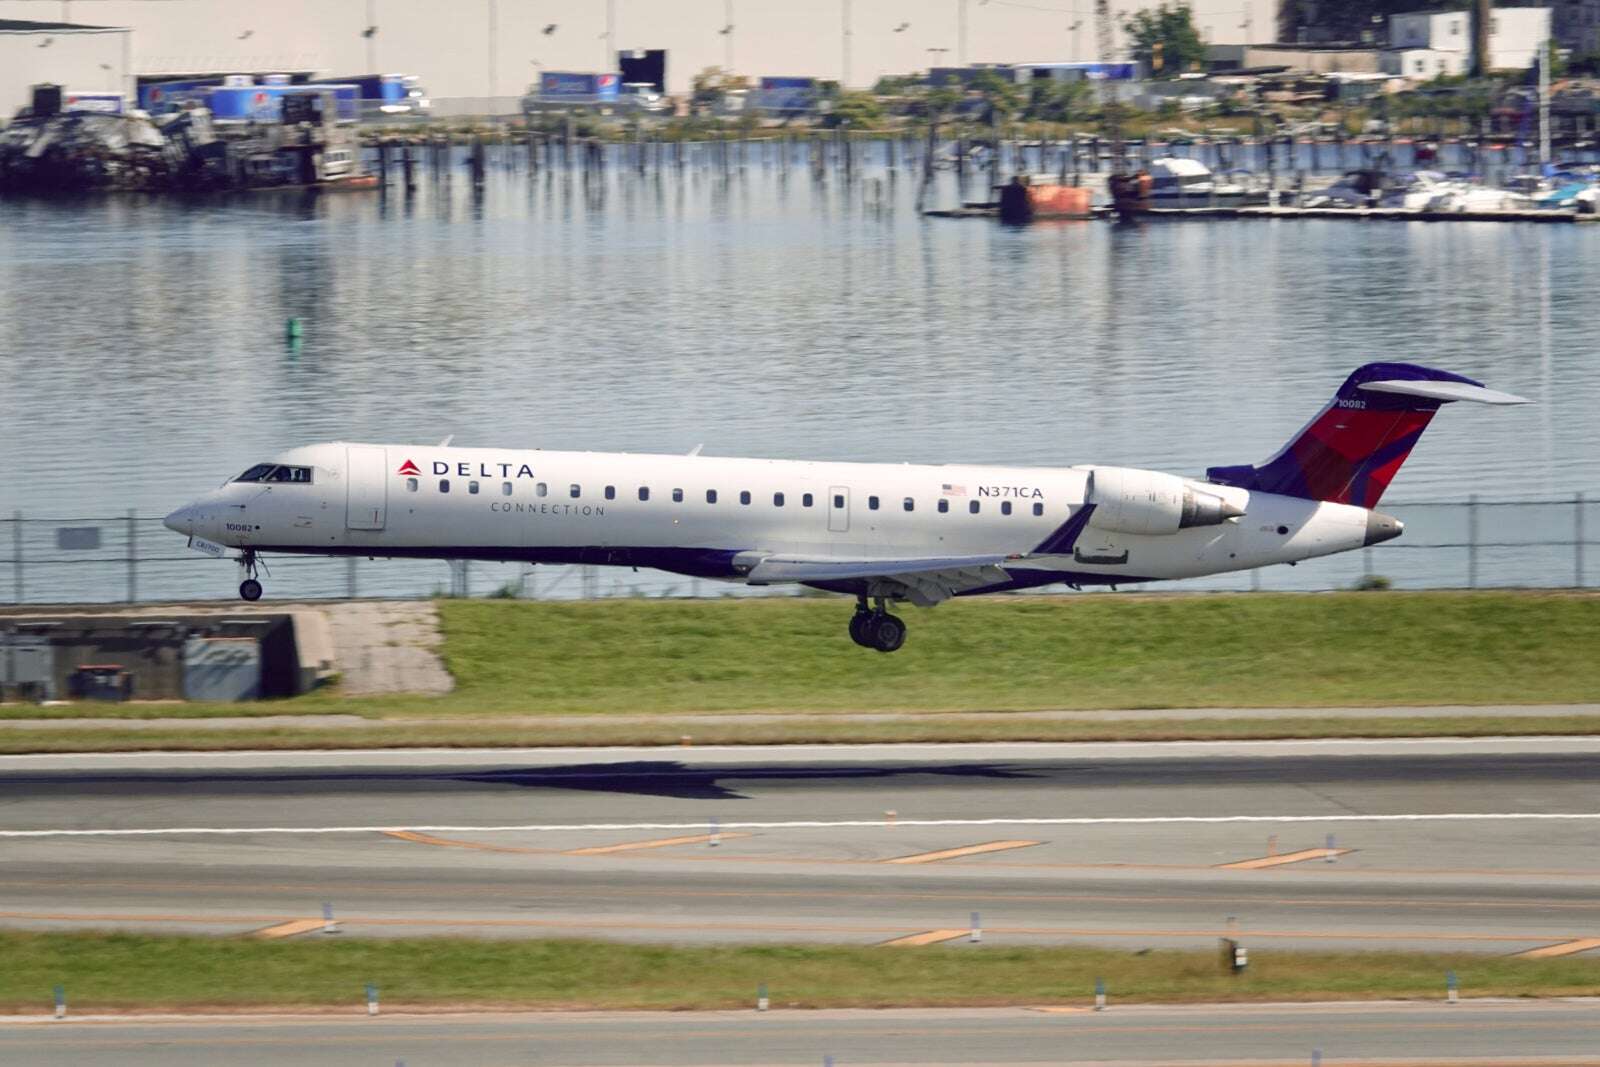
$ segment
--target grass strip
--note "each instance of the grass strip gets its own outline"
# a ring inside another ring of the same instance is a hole
[[[1443,998],[1446,971],[1457,973],[1463,996],[1547,996],[1600,994],[1600,958],[1517,959],[1474,954],[1252,951],[1249,970],[1238,977],[1224,973],[1217,952],[1164,950],[1133,952],[1080,947],[937,946],[917,949],[815,945],[661,946],[589,940],[492,941],[457,938],[268,942],[188,936],[93,933],[0,933],[0,1012],[39,1012],[48,1007],[53,985],[62,984],[73,1010],[305,1008],[359,1007],[367,981],[378,984],[384,1004],[545,1009],[724,1009],[753,1007],[757,984],[767,984],[775,1008],[1048,1005],[1085,1004],[1101,978],[1116,1002]]]
[[[702,721],[680,724],[665,716],[659,723],[608,723],[602,718],[586,723],[496,725],[476,722],[414,724],[402,722],[333,729],[289,726],[219,730],[172,728],[130,730],[115,727],[53,730],[48,727],[0,730],[0,754],[136,751],[195,751],[644,746],[682,746],[686,736],[692,745],[835,744],[942,742],[1257,740],[1336,738],[1586,736],[1600,733],[1600,715],[1553,715],[1534,717],[1429,717],[1205,719],[1146,720],[1136,722],[1008,719],[1003,716],[922,716],[886,721],[861,721],[799,716],[775,722],[715,724]]]

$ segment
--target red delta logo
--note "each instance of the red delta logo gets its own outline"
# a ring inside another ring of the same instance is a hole
[[[421,472],[417,465],[411,460],[407,459],[400,467],[397,472],[398,475],[407,476],[419,476]]]

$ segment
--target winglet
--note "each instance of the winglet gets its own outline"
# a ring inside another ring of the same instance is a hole
[[[437,447],[448,447],[453,440],[455,434],[449,434],[439,444]]]
[[[702,442],[693,447],[687,454],[687,456],[692,457],[699,456],[704,446]]]

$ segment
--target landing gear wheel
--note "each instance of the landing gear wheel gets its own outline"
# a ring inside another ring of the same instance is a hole
[[[870,628],[870,637],[873,647],[881,652],[888,653],[898,650],[904,643],[907,632],[904,622],[899,618],[890,614],[882,614],[873,617],[873,624]]]
[[[857,645],[868,648],[875,647],[869,636],[872,621],[874,617],[869,612],[859,611],[851,619],[849,625],[849,633],[851,638]]]
[[[239,588],[241,598],[249,602],[255,602],[261,598],[263,591],[261,583],[253,578],[248,578],[242,582]]]

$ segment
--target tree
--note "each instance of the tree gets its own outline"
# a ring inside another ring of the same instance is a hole
[[[1194,25],[1192,8],[1185,0],[1174,3],[1164,1],[1155,8],[1141,10],[1124,19],[1123,28],[1132,40],[1131,53],[1136,60],[1144,64],[1153,78],[1170,78],[1203,64],[1206,57],[1206,47]]]
[[[853,129],[877,129],[882,123],[884,116],[883,107],[872,93],[864,91],[842,90],[822,125],[831,128],[846,124]]]
[[[992,69],[986,68],[975,72],[968,82],[968,87],[981,93],[991,108],[1002,121],[1010,119],[1019,109],[1021,102],[1019,90],[1016,84]]]
[[[749,88],[749,79],[726,71],[719,67],[706,67],[693,77],[691,84],[691,112],[698,113],[715,110],[729,91]]]
[[[1029,98],[1023,114],[1029,120],[1056,122],[1071,122],[1085,118],[1093,103],[1092,83],[1085,80],[1066,81],[1036,77],[1029,85]]]

